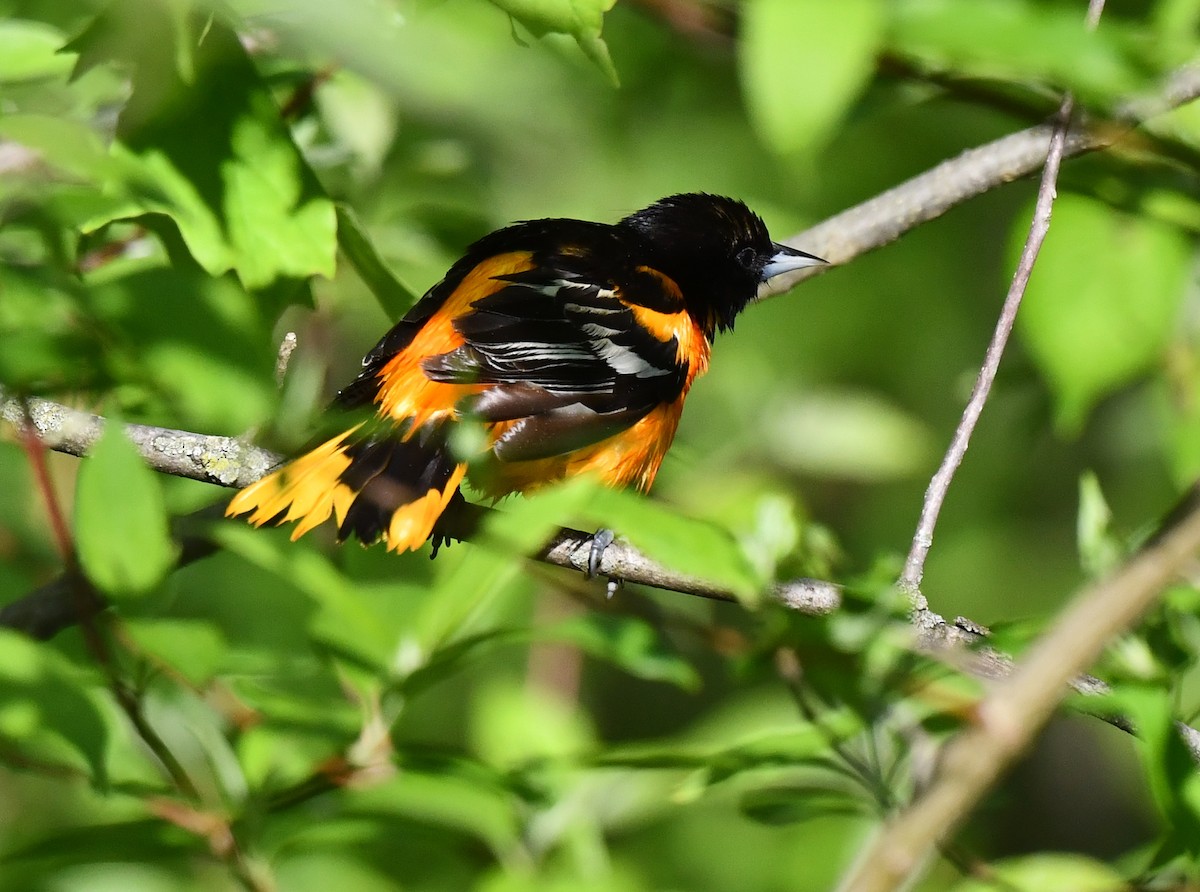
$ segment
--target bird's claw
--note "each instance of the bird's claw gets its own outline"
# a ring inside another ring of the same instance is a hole
[[[594,578],[599,574],[601,562],[605,551],[615,540],[615,533],[612,529],[603,528],[596,531],[592,537],[589,550],[586,574],[588,579]],[[609,577],[607,582],[606,597],[610,599],[614,596],[623,581],[618,578]]]
[[[591,539],[586,574],[589,579],[593,578],[598,575],[602,558],[605,551],[615,540],[615,532],[610,529],[603,528],[596,531]]]

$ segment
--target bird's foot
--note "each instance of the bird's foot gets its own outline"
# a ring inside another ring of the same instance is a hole
[[[588,579],[594,578],[599,574],[601,562],[605,551],[616,539],[614,531],[605,527],[596,531],[592,537],[590,545],[586,575]],[[608,577],[606,591],[606,597],[611,599],[622,584],[622,580],[614,577]]]

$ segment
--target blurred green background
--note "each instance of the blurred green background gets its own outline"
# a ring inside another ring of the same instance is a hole
[[[1032,180],[990,191],[883,248],[748,310],[718,342],[652,495],[660,512],[620,498],[600,513],[672,566],[705,569],[751,595],[771,581],[807,573],[850,584],[846,609],[820,620],[630,587],[605,603],[602,586],[520,560],[557,524],[593,519],[597,495],[582,488],[504,504],[512,523],[437,557],[334,547],[327,530],[290,544],[286,532],[216,525],[217,555],[175,570],[165,521],[226,497],[214,487],[144,472],[117,440],[88,464],[54,453],[45,458],[89,577],[117,606],[102,626],[105,660],[73,629],[42,645],[5,631],[0,649],[0,888],[66,890],[211,888],[819,890],[831,887],[879,816],[911,796],[935,742],[967,714],[978,688],[910,655],[894,580],[925,490],[972,386],[1032,213]],[[620,0],[461,0],[325,3],[0,0],[0,386],[163,427],[239,436],[288,452],[310,438],[326,401],[390,324],[405,293],[428,289],[473,239],[513,220],[558,216],[611,221],[674,191],[709,191],[745,199],[780,241],[957,153],[1045,119],[1067,87],[1100,119],[1195,54],[1200,2],[1110,2],[1096,36],[1082,30],[1083,3],[1027,0]],[[1083,583],[1147,531],[1199,467],[1194,266],[1199,116],[1185,107],[1104,154],[1066,162],[1052,231],[1017,333],[941,519],[923,586],[934,610],[995,626],[1017,648]],[[920,888],[948,889],[1007,864],[1009,888],[1117,888],[1121,877],[1188,875],[1194,863],[1198,809],[1168,729],[1193,711],[1194,592],[1182,588],[1105,666],[1156,748],[1092,720],[1063,720],[987,804]],[[17,599],[62,570],[31,456],[8,428],[0,442],[0,602]],[[343,207],[397,278],[374,280],[335,249],[353,236]],[[290,330],[300,342],[282,389],[273,380],[276,344]]]

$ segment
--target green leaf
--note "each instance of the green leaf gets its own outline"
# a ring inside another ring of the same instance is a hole
[[[115,419],[110,418],[104,433],[80,468],[75,499],[75,530],[77,551],[82,568],[93,584],[111,597],[136,597],[148,593],[166,576],[175,561],[176,547],[170,536],[160,480],[145,464]]]
[[[106,782],[105,757],[109,742],[109,729],[102,703],[91,688],[87,675],[47,646],[36,643],[13,631],[0,628],[0,744],[40,761],[86,766],[97,784]]]
[[[272,879],[279,887],[300,892],[321,892],[335,888],[355,889],[359,892],[388,892],[397,888],[392,878],[362,862],[359,856],[351,851],[342,853],[297,845],[288,846],[288,855],[272,866]]]
[[[523,24],[537,38],[549,33],[563,33],[574,38],[585,55],[605,73],[615,87],[620,81],[602,37],[603,15],[613,7],[615,0],[490,0],[495,5]]]
[[[1118,20],[1105,19],[1098,30],[1085,29],[1082,12],[1073,6],[1014,0],[973,0],[968,5],[954,0],[903,0],[894,4],[889,39],[894,50],[936,67],[952,69],[959,78],[970,75],[1016,81],[1033,78],[1073,90],[1085,103],[1104,105],[1150,84],[1150,79],[1131,51],[1134,41]]]
[[[1073,892],[1120,892],[1130,887],[1122,875],[1106,864],[1083,855],[1051,853],[1041,853],[992,863],[987,879],[967,879],[954,886],[954,892],[993,892],[998,888],[1014,890],[1069,890]]]
[[[595,497],[597,486],[594,480],[577,478],[508,503],[505,509],[487,518],[479,535],[461,555],[439,569],[438,580],[415,622],[416,631],[411,668],[416,669],[438,650],[479,632],[493,604],[519,578],[527,555],[531,554],[544,545],[563,522]]]
[[[535,639],[574,644],[591,656],[608,661],[635,677],[672,684],[687,691],[699,691],[701,681],[696,669],[680,656],[665,649],[662,636],[654,626],[639,618],[589,612],[545,629],[535,630]]]
[[[64,41],[62,33],[46,23],[17,19],[0,20],[0,83],[12,83],[50,77],[59,77],[68,73],[72,66],[70,59],[57,53]]]
[[[104,40],[80,38],[71,46],[90,62],[105,54],[134,67],[133,92],[120,118],[113,155],[123,166],[129,208],[124,216],[152,210],[173,216],[193,257],[213,275],[234,269],[247,288],[264,288],[281,279],[334,274],[336,229],[334,209],[290,137],[271,96],[234,33],[218,21],[206,22],[203,28],[178,27],[167,4],[118,0],[114,10],[132,2],[143,18],[132,22],[113,12]],[[143,33],[157,33],[157,41],[144,40]],[[137,27],[135,35],[121,29]]]
[[[289,586],[293,594],[306,596],[319,608],[306,618],[310,635],[328,647],[356,661],[381,668],[388,666],[395,657],[397,630],[387,622],[382,609],[387,602],[376,597],[364,597],[327,556],[304,545],[292,543],[277,536],[269,536],[240,524],[223,523],[212,529],[212,536],[224,549],[275,575]],[[394,587],[390,594],[394,597],[402,597]]]
[[[752,122],[768,145],[781,154],[799,152],[821,145],[867,84],[873,72],[885,24],[885,4],[879,0],[842,0],[836,4],[820,0],[751,0],[743,5],[739,57],[742,81]]]
[[[390,319],[399,320],[417,302],[419,295],[402,282],[399,278],[385,263],[351,208],[339,203],[336,207],[338,242],[339,246],[360,277],[370,290]]]
[[[740,809],[749,819],[772,826],[783,826],[831,816],[858,815],[870,814],[872,810],[868,803],[846,791],[810,786],[783,786],[750,791],[741,798]]]
[[[137,617],[127,617],[124,623],[125,630],[143,652],[154,655],[180,673],[198,687],[209,681],[220,669],[227,650],[225,638],[214,624],[202,620]]]
[[[275,353],[260,301],[245,291],[233,276],[211,277],[190,261],[169,263],[163,258],[113,262],[89,279],[88,304],[94,316],[107,324],[103,363],[116,380],[150,389],[163,399],[157,421],[208,432],[240,435],[253,425],[261,425],[274,406],[275,388],[272,374]],[[138,220],[139,225],[155,227],[168,245],[180,235],[163,215],[149,215]]]
[[[1122,557],[1122,548],[1111,532],[1111,512],[1102,492],[1098,479],[1094,473],[1086,472],[1080,479],[1080,501],[1077,519],[1077,544],[1083,569],[1090,578],[1099,578],[1115,568]]]
[[[1020,332],[1034,360],[1048,380],[1055,397],[1057,423],[1063,431],[1077,434],[1094,404],[1147,369],[1163,354],[1189,277],[1190,243],[1176,228],[1144,217],[1119,212],[1095,200],[1064,194],[1055,204],[1050,230],[1031,279],[1018,321]],[[1023,241],[1029,215],[1018,215],[1014,235]]]
[[[896,405],[876,395],[856,391],[811,390],[791,397],[773,409],[766,424],[766,445],[773,459],[799,473],[823,477],[872,483],[908,478],[926,467],[935,453],[929,430],[922,422]]]
[[[534,760],[568,757],[589,749],[594,736],[581,712],[550,693],[526,684],[495,683],[479,694],[479,701],[474,710],[474,725],[472,732],[476,749],[485,761],[502,768],[513,768]]]
[[[37,151],[44,161],[74,176],[99,182],[110,180],[119,173],[120,167],[109,155],[102,141],[93,129],[82,123],[65,118],[31,114],[13,114],[0,118],[0,136]]]
[[[453,830],[478,840],[495,852],[513,851],[519,842],[524,824],[513,805],[511,793],[493,769],[471,758],[457,757],[433,751],[408,753],[402,750],[399,757],[404,770],[388,782],[354,793],[351,802],[355,813],[369,815],[378,821],[400,817]]]
[[[1127,683],[1114,687],[1113,692],[1100,698],[1088,697],[1088,708],[1102,709],[1128,717],[1132,722],[1142,743],[1139,753],[1142,758],[1150,791],[1163,823],[1193,857],[1200,851],[1200,777],[1193,757],[1176,727],[1174,693],[1163,685]]]

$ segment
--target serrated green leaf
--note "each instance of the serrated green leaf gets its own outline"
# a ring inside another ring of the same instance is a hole
[[[1054,392],[1057,424],[1065,432],[1077,434],[1092,407],[1101,399],[1151,366],[1165,350],[1188,278],[1191,249],[1188,239],[1174,227],[1146,218],[1119,212],[1095,200],[1065,194],[1055,204],[1050,230],[1032,276],[1018,320],[1019,330],[1029,350]],[[1018,215],[1014,235],[1023,240],[1029,215]]]
[[[386,264],[362,226],[353,210],[345,205],[339,203],[336,207],[338,242],[339,246],[359,276],[368,287],[390,319],[399,320],[417,302],[419,295],[407,286]]]
[[[234,269],[247,289],[267,288],[278,280],[333,274],[336,248],[335,211],[289,135],[269,92],[234,33],[218,21],[205,22],[203,27],[182,27],[175,21],[180,11],[168,3],[135,3],[139,16],[112,15],[105,37],[71,44],[90,64],[109,57],[134,67],[133,93],[120,118],[112,156],[121,166],[129,204],[124,217],[151,210],[173,216],[192,255],[212,275]],[[157,41],[145,41],[143,33],[157,33]]]
[[[618,82],[618,77],[601,34],[604,14],[614,6],[616,0],[490,0],[497,6],[517,20],[537,37],[550,33],[563,33],[574,38],[586,56],[601,69],[615,86]]]
[[[90,581],[106,594],[114,598],[135,597],[147,594],[167,575],[175,560],[176,546],[170,536],[160,480],[144,463],[116,420],[110,418],[104,433],[80,468],[76,491],[74,519],[76,545],[81,566]]]
[[[69,72],[72,66],[70,59],[57,53],[64,40],[62,33],[46,23],[19,19],[0,20],[0,83],[11,83],[49,77],[59,77]]]
[[[844,0],[835,4],[820,0],[751,0],[743,5],[739,51],[740,73],[752,122],[769,147],[782,154],[794,153],[821,145],[870,79],[884,31],[886,5],[880,0]]]

